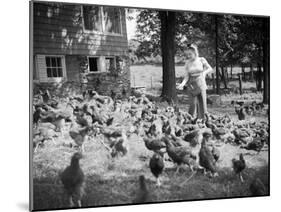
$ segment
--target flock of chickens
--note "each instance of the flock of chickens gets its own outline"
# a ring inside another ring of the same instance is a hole
[[[200,171],[211,178],[219,175],[219,168],[217,163],[220,158],[220,152],[217,146],[223,143],[230,143],[245,149],[260,152],[268,145],[268,137],[269,127],[267,122],[250,122],[239,118],[240,108],[236,110],[240,121],[233,121],[229,115],[219,116],[207,113],[205,119],[201,120],[194,118],[188,113],[181,110],[176,106],[172,105],[162,109],[144,95],[138,97],[132,96],[122,100],[112,98],[108,96],[103,96],[92,90],[85,91],[82,95],[60,98],[51,94],[46,90],[33,95],[33,144],[35,154],[39,149],[44,152],[44,147],[48,141],[58,146],[58,139],[67,133],[72,142],[60,144],[66,145],[70,148],[77,148],[77,152],[72,156],[70,165],[59,176],[68,196],[70,208],[76,206],[81,207],[81,200],[85,192],[85,176],[79,164],[80,160],[86,151],[84,144],[88,141],[100,142],[108,152],[109,157],[113,158],[124,157],[130,152],[129,144],[131,135],[135,134],[143,139],[143,145],[154,153],[149,161],[150,172],[156,177],[156,186],[162,186],[161,178],[167,161],[173,162],[177,168],[175,174],[184,166],[188,166],[192,174]],[[139,179],[140,191],[134,202],[141,203],[149,201],[145,175],[141,175]],[[238,175],[242,183],[243,181],[242,171],[246,168],[246,161],[241,153],[238,158],[232,158],[233,172]],[[258,177],[251,185],[250,189],[254,195],[265,195],[265,187]],[[235,108],[243,107],[237,103]]]

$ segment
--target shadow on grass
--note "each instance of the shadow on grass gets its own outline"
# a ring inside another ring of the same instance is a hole
[[[267,189],[265,195],[269,195],[268,168],[266,166],[256,169],[247,169],[243,172],[244,182],[240,182],[239,178],[229,168],[225,168],[219,171],[219,176],[215,178],[211,178],[200,173],[195,174],[190,180],[183,185],[179,185],[190,175],[190,171],[183,170],[175,176],[173,169],[167,169],[163,174],[162,179],[163,185],[159,188],[156,187],[154,178],[151,178],[150,173],[146,178],[146,182],[149,193],[149,202],[159,202],[209,199],[220,198],[243,197],[252,196],[250,192],[249,187],[253,180],[259,177]],[[139,190],[138,176],[140,175],[140,170],[131,170],[123,176],[112,176],[111,178],[105,179],[99,175],[94,174],[86,176],[86,194],[82,201],[82,206],[87,207],[132,204]],[[34,179],[34,210],[68,208],[67,201],[61,183],[49,178],[42,178],[38,179]]]

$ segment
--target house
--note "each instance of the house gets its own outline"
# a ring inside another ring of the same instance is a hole
[[[107,6],[72,4],[69,3],[39,2],[34,1],[31,7],[33,14],[33,82],[39,84],[48,84],[70,82],[80,83],[84,85],[88,88],[93,88],[102,93],[109,95],[113,92],[117,93],[128,92],[130,89],[130,76],[128,54],[128,44],[126,26],[126,12],[124,8]]]

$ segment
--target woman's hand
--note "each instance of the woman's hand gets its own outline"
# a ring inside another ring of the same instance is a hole
[[[184,86],[184,84],[180,83],[182,84],[179,84],[176,88],[179,90],[183,90]]]

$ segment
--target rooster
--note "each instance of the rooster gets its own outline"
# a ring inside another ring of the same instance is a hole
[[[163,159],[161,155],[157,153],[154,153],[154,154],[150,160],[149,164],[150,168],[150,169],[152,173],[156,178],[156,184],[157,186],[161,186],[160,175],[162,174],[164,167],[164,163]]]
[[[61,173],[60,178],[69,199],[69,203],[70,207],[74,207],[73,197],[74,198],[78,199],[77,200],[78,207],[82,207],[81,200],[84,194],[84,174],[81,168],[80,169],[79,161],[82,157],[82,155],[79,151],[72,156],[70,165]]]
[[[239,159],[237,159],[233,158],[232,161],[233,169],[236,174],[238,174],[241,181],[242,182],[244,182],[242,175],[242,171],[246,168],[246,163],[244,159],[242,152],[239,157]]]

